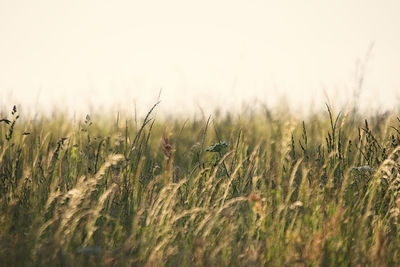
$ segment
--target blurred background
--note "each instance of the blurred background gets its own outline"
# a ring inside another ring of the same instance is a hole
[[[396,0],[277,0],[206,0],[200,1],[178,0],[161,1],[45,0],[0,0],[0,103],[3,108],[11,108],[14,103],[20,104],[25,110],[48,113],[55,109],[84,113],[94,109],[125,109],[134,106],[145,110],[160,97],[162,114],[186,114],[200,111],[211,112],[217,108],[222,110],[239,111],[244,103],[250,106],[266,105],[272,108],[285,103],[293,110],[306,111],[323,108],[326,101],[339,108],[346,104],[356,104],[361,110],[394,108],[400,101],[400,1]]]

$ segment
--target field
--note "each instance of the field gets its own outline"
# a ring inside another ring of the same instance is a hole
[[[19,114],[19,106],[1,114],[0,131],[0,266],[286,266],[391,266],[400,264],[400,122],[397,111],[365,116],[355,109],[339,112],[327,106],[326,110],[302,118],[284,109],[276,110],[262,109],[233,114],[184,118],[158,118],[156,105],[142,116],[127,114],[94,114],[75,119],[56,112],[52,117],[38,116],[31,118]]]

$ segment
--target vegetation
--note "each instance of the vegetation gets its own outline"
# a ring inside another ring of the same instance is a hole
[[[93,114],[78,122],[58,113],[52,117],[20,118],[17,107],[0,116],[0,266],[260,266],[291,266],[398,265],[400,257],[400,121],[393,112],[363,118],[356,110],[335,114],[332,109],[302,119],[284,110],[272,111],[268,109],[234,115],[193,118],[186,121],[177,118],[157,119],[155,105],[143,119],[117,114]]]

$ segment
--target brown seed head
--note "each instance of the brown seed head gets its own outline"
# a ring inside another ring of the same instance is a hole
[[[162,150],[166,157],[170,158],[171,156],[172,150],[172,146],[169,142],[167,137],[163,137],[162,148]]]
[[[263,209],[263,205],[262,200],[259,194],[253,192],[252,191],[248,197],[248,200],[251,207],[254,212],[260,214],[261,216]]]

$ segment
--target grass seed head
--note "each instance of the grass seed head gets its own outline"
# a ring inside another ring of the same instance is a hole
[[[162,142],[162,150],[164,154],[167,158],[170,158],[172,153],[172,146],[169,142],[168,138],[164,136]]]

